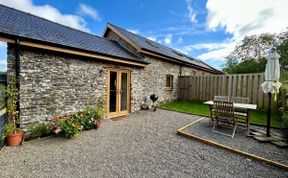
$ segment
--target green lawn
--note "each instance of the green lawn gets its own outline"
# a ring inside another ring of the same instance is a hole
[[[165,103],[167,104],[162,104],[158,107],[162,108],[176,111],[194,114],[206,116],[210,116],[209,106],[199,102],[198,102],[176,101],[175,102]],[[253,111],[252,114],[251,119],[251,123],[254,124],[266,126],[267,121],[266,120],[266,112],[260,111]],[[276,128],[280,128],[281,126],[281,122],[278,117],[277,114],[272,114],[271,119],[271,126]]]

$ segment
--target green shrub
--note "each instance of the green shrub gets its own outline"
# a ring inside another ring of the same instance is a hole
[[[4,135],[7,136],[11,135],[16,132],[17,132],[18,128],[17,130],[15,122],[14,120],[9,120],[5,123],[4,130]]]
[[[30,136],[29,138],[30,140],[44,137],[51,135],[51,133],[52,125],[48,123],[41,123],[38,122],[34,123],[29,126]]]
[[[82,125],[84,130],[89,130],[95,128],[95,119],[94,115],[89,114],[91,113],[83,112],[78,112],[80,113],[76,113],[75,116],[75,117],[81,125],[81,127]]]
[[[63,126],[62,124],[62,128],[61,128],[63,132],[65,137],[68,138],[72,138],[78,136],[79,136],[80,132],[81,132],[83,127],[78,121],[79,120],[73,119],[67,119],[66,121],[65,119]]]
[[[288,112],[287,108],[281,107],[279,110],[280,116],[282,120],[283,128],[288,129]]]
[[[96,128],[96,121],[100,121],[104,118],[105,112],[104,108],[98,106],[96,107],[88,107],[86,108],[82,111],[75,114],[69,115],[62,115],[64,116],[56,115],[54,118],[51,123],[52,133],[57,135],[62,135],[68,138],[71,138],[77,136],[75,135],[79,135],[82,130],[89,130],[95,128]]]

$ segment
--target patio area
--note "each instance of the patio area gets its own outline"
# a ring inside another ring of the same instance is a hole
[[[41,140],[26,143],[22,146],[17,148],[5,147],[0,153],[0,177],[111,177],[288,177],[288,172],[241,156],[182,137],[176,134],[177,130],[181,127],[202,117],[198,116],[164,110],[158,108],[156,112],[144,111],[139,111],[129,115],[125,120],[105,122],[102,128],[85,132],[78,139],[70,139],[49,137]]]

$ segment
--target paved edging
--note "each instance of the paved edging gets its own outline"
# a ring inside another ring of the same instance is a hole
[[[268,159],[243,151],[239,150],[240,149],[235,149],[231,147],[215,142],[211,140],[205,139],[201,137],[182,131],[184,130],[188,127],[204,119],[203,117],[191,123],[190,123],[179,129],[178,128],[177,134],[183,136],[187,138],[193,139],[195,140],[206,144],[212,146],[229,151],[230,152],[235,153],[239,155],[247,157],[258,161],[263,162],[269,165],[275,166],[275,167],[283,169],[288,170],[288,165],[284,164]]]

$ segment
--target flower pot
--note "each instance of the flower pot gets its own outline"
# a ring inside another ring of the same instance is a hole
[[[19,132],[6,136],[6,142],[7,146],[15,147],[21,144],[23,137],[23,132]]]
[[[96,121],[96,128],[100,128],[103,124],[102,125],[102,121]]]

